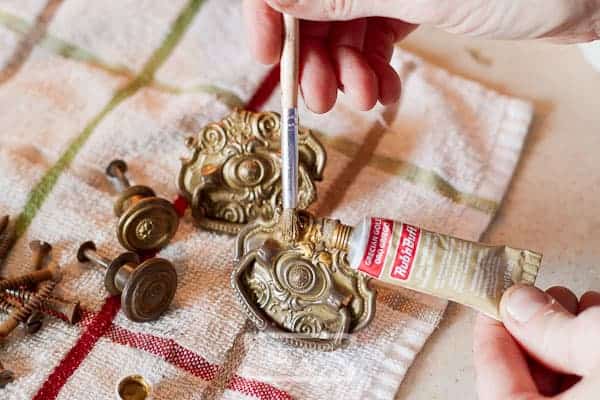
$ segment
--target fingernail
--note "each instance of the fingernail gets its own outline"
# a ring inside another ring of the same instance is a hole
[[[539,311],[551,301],[550,297],[542,291],[536,288],[528,286],[516,286],[508,290],[503,299],[502,298],[504,308],[511,318],[519,322],[523,323],[528,321]]]

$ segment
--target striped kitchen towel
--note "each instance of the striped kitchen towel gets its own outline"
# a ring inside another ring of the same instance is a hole
[[[239,0],[110,0],[94,2],[82,0],[0,0],[0,213],[13,214],[17,239],[3,266],[3,274],[14,275],[30,268],[29,240],[42,239],[54,244],[53,256],[65,273],[56,293],[69,300],[79,299],[86,310],[82,322],[74,327],[51,319],[35,336],[17,331],[1,344],[0,359],[18,378],[0,392],[1,399],[112,399],[116,382],[124,374],[139,373],[152,383],[156,399],[221,399],[244,398],[275,399],[392,399],[409,366],[442,317],[446,302],[409,291],[379,291],[376,316],[369,328],[353,336],[348,347],[328,354],[289,347],[256,332],[241,311],[228,284],[233,255],[233,238],[198,230],[186,216],[173,242],[160,255],[175,263],[180,284],[172,307],[159,321],[139,325],[124,318],[117,298],[106,297],[102,272],[78,263],[74,254],[80,242],[93,239],[102,253],[111,257],[121,252],[115,234],[115,220],[111,209],[116,194],[102,173],[109,160],[118,157],[128,161],[131,181],[149,185],[166,198],[175,198],[179,158],[188,154],[183,139],[210,121],[222,119],[234,106],[278,111],[277,72],[257,64],[245,50]],[[333,111],[320,117],[302,109],[301,122],[315,131],[327,148],[328,162],[313,212],[355,224],[366,214],[390,217],[469,239],[477,239],[492,220],[514,171],[533,114],[529,103],[493,92],[476,83],[452,75],[399,49],[392,62],[403,78],[404,92],[400,105],[363,112],[353,111],[342,97]]]

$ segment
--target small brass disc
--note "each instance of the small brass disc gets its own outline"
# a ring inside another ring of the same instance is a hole
[[[130,375],[122,378],[118,384],[117,389],[118,398],[124,400],[144,400],[148,399],[151,394],[151,387],[149,383],[140,375]]]
[[[127,209],[127,203],[131,198],[136,197],[146,198],[149,197],[155,197],[155,192],[150,188],[146,186],[140,185],[136,185],[128,188],[121,192],[118,197],[115,203],[113,208],[114,212],[117,217],[121,216]]]
[[[124,289],[121,297],[123,310],[129,319],[137,322],[141,322],[155,320],[167,310],[174,297],[177,286],[177,275],[175,270],[171,263],[166,260],[158,258],[154,258],[146,261],[139,265],[132,273]]]
[[[113,295],[117,295],[121,294],[121,290],[117,287],[115,283],[118,272],[122,266],[126,264],[137,265],[139,262],[139,257],[136,253],[130,252],[126,252],[121,254],[117,257],[111,262],[105,275],[105,287],[108,292]]]
[[[166,246],[175,234],[177,230],[179,222],[179,217],[172,203],[164,199],[153,197],[141,200],[127,210],[119,219],[117,230],[118,239],[122,246],[127,249],[133,251],[143,251],[158,250]]]

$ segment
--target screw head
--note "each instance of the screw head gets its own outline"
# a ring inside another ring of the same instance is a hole
[[[42,254],[46,254],[50,252],[52,248],[52,246],[48,243],[44,241],[38,240],[34,240],[29,243],[30,250],[34,252],[38,252]]]
[[[62,310],[64,315],[67,319],[67,320],[70,324],[74,324],[80,321],[81,319],[81,309],[80,304],[78,301],[71,304],[70,304]]]
[[[83,263],[85,262],[89,262],[90,260],[85,253],[87,250],[96,251],[96,247],[93,241],[87,241],[83,243],[82,243],[79,248],[77,253],[77,257],[78,261]]]
[[[44,314],[37,310],[34,310],[27,320],[25,322],[25,328],[27,333],[31,334],[35,333],[40,330],[43,324],[44,316]]]
[[[126,162],[120,159],[115,159],[110,162],[105,171],[107,175],[111,177],[116,178],[119,176],[119,172],[122,174],[126,173],[127,169],[128,169],[127,166]]]

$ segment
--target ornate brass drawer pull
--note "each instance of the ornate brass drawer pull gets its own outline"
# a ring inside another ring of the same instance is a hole
[[[221,121],[207,125],[199,133],[188,139],[187,144],[192,152],[192,157],[183,159],[178,181],[179,190],[187,199],[191,205],[193,217],[201,228],[213,231],[231,234],[237,234],[245,225],[258,219],[271,220],[281,210],[281,165],[280,142],[280,116],[272,112],[262,112],[258,113],[242,110],[237,110]],[[305,209],[317,199],[315,182],[321,180],[326,161],[326,154],[322,145],[309,130],[301,128],[299,138],[300,165],[299,170],[299,207]]]
[[[368,279],[350,268],[344,251],[336,247],[339,238],[350,233],[334,231],[343,225],[334,220],[315,218],[307,212],[299,212],[300,239],[292,244],[283,240],[280,225],[277,221],[256,223],[243,229],[238,236],[236,246],[236,256],[238,260],[231,277],[231,284],[244,311],[259,329],[292,345],[323,350],[333,350],[343,345],[347,334],[358,331],[369,324],[375,313],[375,291],[369,288]]]

